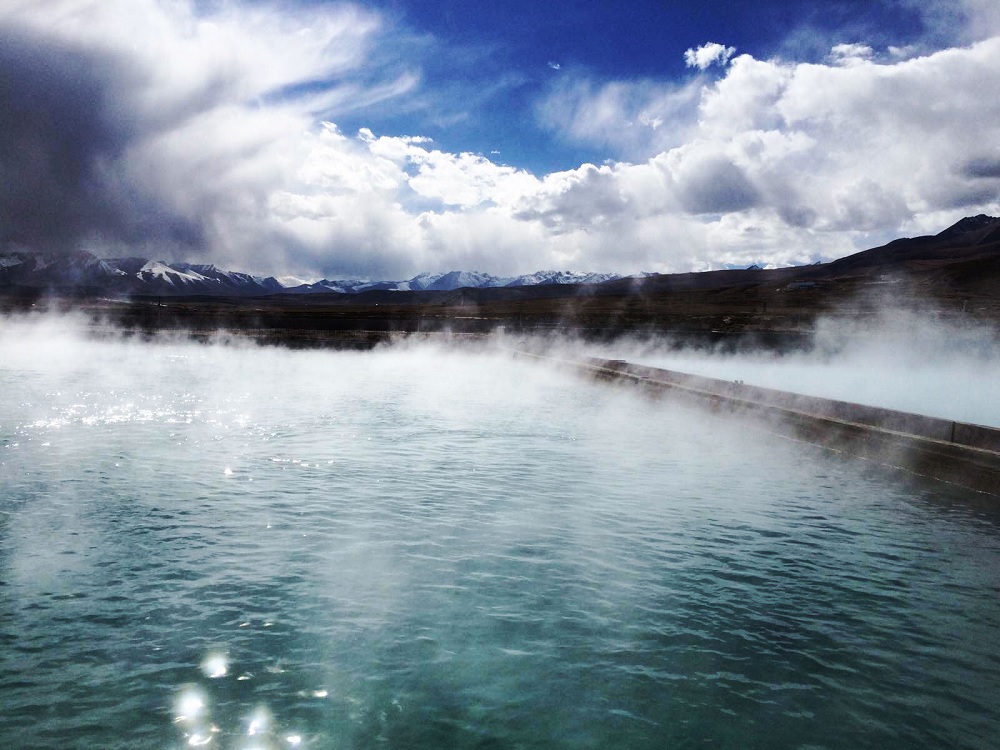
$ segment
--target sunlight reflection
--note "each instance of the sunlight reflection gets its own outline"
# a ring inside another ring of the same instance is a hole
[[[228,665],[226,656],[223,654],[209,654],[201,664],[201,669],[206,676],[213,679],[226,676],[228,672]]]
[[[249,722],[248,735],[251,736],[266,734],[269,730],[271,722],[271,716],[266,707],[260,706],[255,711]]]
[[[198,686],[189,686],[182,688],[175,702],[175,712],[174,723],[182,727],[183,735],[188,746],[199,747],[208,745],[221,730],[209,721],[208,702],[205,694]]]
[[[298,747],[308,743],[294,727],[283,727],[265,704],[258,704],[249,714],[245,714],[243,731],[230,726],[224,730],[212,722],[210,707],[209,692],[199,685],[189,684],[180,688],[176,695],[173,706],[173,722],[179,728],[184,746],[191,747],[218,746],[217,738],[223,747],[232,747],[241,750],[274,750],[280,747]],[[231,666],[227,654],[220,652],[210,652],[199,665],[202,672],[209,679],[228,677]],[[240,681],[251,679],[253,675],[244,671],[235,680]],[[278,673],[283,673],[285,669],[277,668]]]
[[[175,705],[175,721],[180,722],[191,722],[196,721],[202,717],[207,711],[207,707],[205,695],[197,688],[190,687],[185,689],[179,696]]]

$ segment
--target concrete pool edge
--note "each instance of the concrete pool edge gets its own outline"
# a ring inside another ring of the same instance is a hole
[[[1000,498],[1000,429],[842,401],[821,398],[663,369],[632,364],[621,360],[592,359],[574,360],[517,350],[514,356],[538,359],[569,367],[600,380],[629,384],[654,397],[665,396],[716,412],[749,417],[766,425],[771,432],[922,477],[934,479]]]

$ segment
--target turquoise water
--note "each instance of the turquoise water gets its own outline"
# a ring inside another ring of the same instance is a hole
[[[903,488],[891,477],[751,428],[664,403],[654,403],[504,356],[419,349],[365,353],[301,353],[217,346],[98,343],[7,327],[0,346],[0,746],[25,748],[182,748],[986,748],[999,736],[1000,537],[997,514],[969,496],[935,486]]]

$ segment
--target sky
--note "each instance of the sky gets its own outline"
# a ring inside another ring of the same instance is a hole
[[[319,0],[0,0],[0,251],[24,249],[218,264],[221,268],[305,279],[405,279],[421,272],[463,270],[512,275],[547,269],[622,273],[691,271],[756,264],[782,267],[837,258],[899,237],[936,233],[966,215],[1000,213],[1000,6],[995,0],[831,0],[656,2],[400,0],[354,3]]]

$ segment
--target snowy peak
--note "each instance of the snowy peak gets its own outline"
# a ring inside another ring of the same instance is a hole
[[[205,277],[195,273],[188,273],[175,269],[161,261],[147,261],[137,273],[138,277],[146,281],[157,281],[174,286],[181,284],[197,283],[205,280]]]
[[[500,277],[477,271],[453,271],[445,273],[421,273],[408,280],[394,281],[324,280],[308,284],[304,284],[288,289],[288,293],[303,294],[318,292],[334,292],[352,294],[375,290],[386,291],[451,291],[463,288],[483,288],[529,286],[545,284],[592,284],[618,279],[621,275],[559,271],[541,271],[516,277]]]
[[[488,274],[477,272],[452,271],[441,275],[425,288],[432,290],[451,290],[468,287],[473,288],[481,288],[493,286],[497,286],[496,278]]]
[[[118,295],[190,295],[257,296],[284,291],[284,287],[275,279],[258,277],[243,273],[222,271],[211,265],[176,263],[133,257],[113,259],[100,259],[87,252],[79,251],[68,255],[19,250],[11,250],[0,256],[0,286]]]
[[[618,274],[585,273],[565,271],[540,271],[533,274],[518,276],[504,286],[528,286],[544,284],[587,284],[600,283],[621,278]]]
[[[231,294],[239,296],[270,293],[283,291],[284,287],[275,279],[271,277],[263,278],[239,272],[222,271],[212,264],[199,264],[177,263],[172,265],[161,261],[147,261],[135,272],[135,276],[141,280],[159,287],[191,294]],[[129,259],[128,266],[134,266],[136,259]]]

